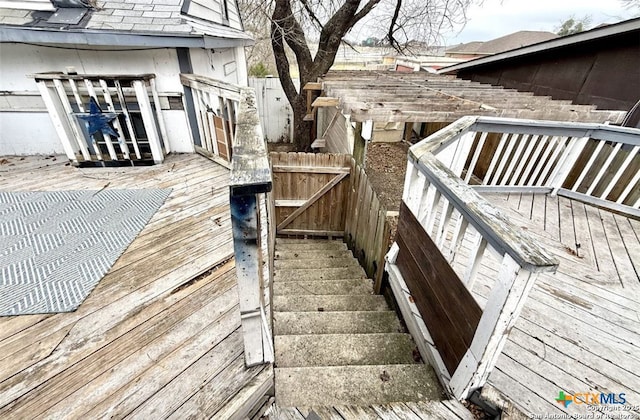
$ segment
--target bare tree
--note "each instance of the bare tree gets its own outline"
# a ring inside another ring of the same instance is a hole
[[[309,150],[311,142],[311,123],[304,121],[306,105],[302,88],[307,82],[314,81],[327,72],[334,62],[337,52],[346,35],[355,27],[380,38],[399,51],[405,51],[411,40],[432,43],[436,43],[439,34],[467,20],[465,13],[469,5],[479,0],[289,0],[262,0],[256,3],[242,0],[271,15],[270,26],[271,44],[279,77],[294,114],[294,144],[299,151]],[[299,72],[300,88],[296,87],[290,74],[290,56],[296,61]],[[318,43],[317,53],[313,57],[307,42],[312,39]]]
[[[620,1],[625,9],[626,9],[630,12],[632,16],[636,17],[640,17],[640,0],[620,0]]]
[[[575,16],[571,16],[560,24],[556,29],[556,32],[560,37],[574,34],[582,32],[588,29],[591,22],[591,16],[587,15],[581,18],[576,18]]]

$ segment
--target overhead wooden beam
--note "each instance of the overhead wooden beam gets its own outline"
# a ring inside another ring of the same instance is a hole
[[[335,97],[320,96],[313,101],[312,106],[313,107],[329,107],[338,106],[340,102],[340,99]]]
[[[307,82],[303,88],[303,90],[322,90],[322,82]]]

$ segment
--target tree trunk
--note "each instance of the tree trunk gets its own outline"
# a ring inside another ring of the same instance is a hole
[[[316,56],[312,58],[305,36],[305,31],[295,17],[289,0],[276,0],[272,16],[271,30],[272,40],[272,47],[280,80],[284,91],[292,107],[294,116],[294,145],[298,151],[311,151],[310,145],[315,139],[315,133],[311,133],[313,124],[304,120],[307,111],[306,104],[306,93],[303,89],[306,83],[310,81],[314,82],[328,71],[333,63],[342,39],[349,29],[372,10],[381,0],[370,0],[358,11],[361,0],[345,0],[344,4],[331,16],[322,29],[319,41],[319,47]],[[285,44],[289,46],[295,55],[300,77],[299,89],[296,88],[291,79],[289,64],[285,49]]]
[[[306,98],[303,90],[302,93],[297,95],[294,100],[292,105],[293,113],[293,122],[294,126],[293,141],[296,150],[307,152],[311,151],[311,144],[314,140],[311,132],[312,128],[312,122],[308,121],[303,121],[307,111],[306,102]]]

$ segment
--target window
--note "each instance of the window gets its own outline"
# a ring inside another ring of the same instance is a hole
[[[227,0],[221,0],[222,13],[223,23],[228,24],[229,19],[229,15],[228,4]]]

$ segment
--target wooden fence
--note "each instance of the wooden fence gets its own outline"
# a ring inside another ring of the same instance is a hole
[[[349,201],[347,207],[345,230],[345,239],[349,247],[354,253],[370,278],[374,279],[374,289],[376,293],[380,292],[385,260],[385,255],[388,251],[391,232],[386,209],[380,202],[368,179],[364,169],[359,166],[351,158],[352,176],[350,187]]]
[[[390,226],[386,219],[386,210],[381,204],[370,184],[364,169],[358,166],[350,155],[301,153],[270,153],[273,177],[273,190],[271,195],[275,212],[276,233],[281,236],[343,237],[369,276],[375,280],[376,290],[379,291],[384,265],[384,256],[389,248]]]
[[[350,157],[346,155],[302,153],[270,153],[274,181],[273,196],[275,206],[276,232],[280,235],[298,235],[332,237],[340,237],[344,235],[347,198],[349,193],[349,182],[351,170]]]

